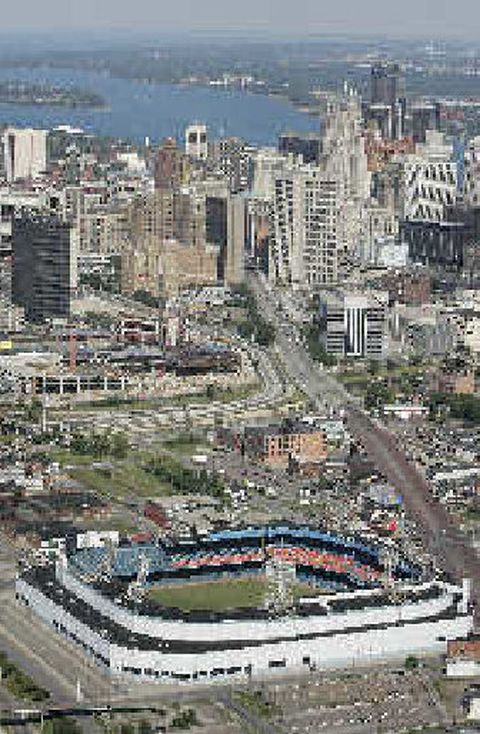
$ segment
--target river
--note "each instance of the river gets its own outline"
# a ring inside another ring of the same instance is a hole
[[[213,88],[154,84],[114,78],[93,72],[44,68],[34,69],[0,68],[0,80],[22,80],[33,83],[64,87],[73,86],[100,94],[106,101],[106,109],[85,109],[47,106],[0,104],[0,124],[40,127],[47,129],[64,124],[79,127],[90,133],[131,140],[141,144],[147,135],[153,143],[167,136],[173,136],[182,141],[185,127],[193,121],[206,122],[211,138],[223,136],[238,136],[255,145],[275,145],[279,134],[287,130],[302,132],[317,131],[319,124],[317,119],[299,111],[286,101],[262,95],[233,90],[221,90]]]

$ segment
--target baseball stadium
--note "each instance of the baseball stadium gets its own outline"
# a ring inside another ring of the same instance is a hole
[[[443,652],[447,640],[467,634],[473,627],[467,584],[462,588],[421,569],[414,561],[394,555],[386,545],[368,543],[357,537],[348,538],[309,527],[279,526],[222,530],[186,543],[161,541],[150,545],[124,544],[82,549],[66,554],[53,566],[27,568],[17,579],[17,598],[57,631],[75,642],[114,675],[161,682],[208,682],[370,664],[411,654]]]

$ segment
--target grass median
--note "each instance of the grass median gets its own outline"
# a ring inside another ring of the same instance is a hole
[[[34,702],[40,702],[49,699],[50,695],[48,691],[40,687],[14,663],[9,659],[5,653],[0,651],[0,659],[1,681],[5,687],[16,699]]]

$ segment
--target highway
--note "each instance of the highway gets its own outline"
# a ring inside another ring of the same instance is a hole
[[[283,312],[278,307],[277,297],[261,275],[252,273],[250,284],[259,304],[259,309],[275,327],[277,340],[288,375],[308,396],[318,410],[333,409],[344,415],[350,430],[358,443],[362,445],[375,465],[396,488],[403,497],[406,509],[421,531],[426,546],[436,561],[439,567],[460,583],[465,576],[472,580],[472,595],[475,606],[475,625],[477,629],[480,622],[480,562],[468,539],[453,523],[444,507],[432,497],[429,485],[396,445],[395,436],[372,420],[361,408],[359,404],[332,375],[324,371],[312,360],[304,347],[297,328],[283,318]]]
[[[15,565],[14,550],[4,537],[0,537],[0,569],[2,582],[0,586],[0,649],[39,685],[48,688],[53,702],[62,705],[76,701],[77,691],[77,680],[80,680],[82,692],[86,700],[93,702],[109,700],[112,694],[111,681],[108,675],[104,672],[76,646],[65,639],[44,623],[27,608],[18,604],[15,599],[14,581],[15,577]]]

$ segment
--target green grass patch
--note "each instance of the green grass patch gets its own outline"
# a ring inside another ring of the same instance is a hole
[[[100,460],[91,455],[82,455],[71,452],[68,448],[57,447],[53,447],[48,450],[48,456],[52,462],[56,462],[62,466],[70,465],[77,466],[90,466],[93,462],[97,462]]]
[[[262,607],[268,590],[268,584],[265,578],[241,578],[237,579],[226,579],[202,583],[188,583],[180,585],[162,586],[153,587],[149,591],[150,598],[166,607],[178,608],[184,611],[195,611],[204,610],[220,612],[230,609],[245,608],[249,609]],[[292,587],[292,596],[296,599],[307,595],[311,596],[318,592],[306,584],[297,583]]]
[[[52,719],[46,722],[45,723],[42,729],[43,734],[83,734],[84,730],[72,719],[61,717],[63,718]]]
[[[188,432],[184,433],[180,433],[174,438],[168,439],[163,441],[160,448],[163,448],[169,452],[179,456],[180,458],[189,457],[194,454],[208,452],[211,450],[205,444],[205,439],[198,435]]]
[[[61,467],[69,466],[68,474],[88,489],[109,498],[118,499],[136,496],[144,498],[166,496],[172,493],[172,488],[170,484],[144,468],[146,462],[153,459],[154,455],[147,452],[129,451],[126,459],[118,459],[107,457],[101,459],[88,454],[78,454],[66,448],[54,447],[48,451],[49,460],[58,462]]]
[[[349,385],[362,387],[366,389],[372,378],[370,375],[366,375],[365,373],[359,374],[344,373],[339,375],[338,376],[339,381],[346,386]]]
[[[166,496],[172,493],[170,485],[151,473],[146,471],[134,461],[127,461],[113,465],[112,468],[95,468],[79,465],[69,471],[70,475],[85,486],[101,495],[119,499],[135,496],[145,498]]]
[[[152,588],[149,592],[149,596],[163,606],[178,608],[185,611],[208,610],[221,612],[229,609],[261,607],[267,588],[266,581],[259,579],[230,579],[197,584],[191,583],[179,585]]]
[[[234,697],[241,705],[255,715],[264,718],[270,718],[276,715],[281,710],[276,705],[266,699],[262,691],[258,690],[256,691],[239,691],[235,692]]]
[[[2,682],[10,693],[17,699],[33,702],[40,702],[49,699],[50,695],[48,691],[40,687],[26,674],[15,664],[8,658],[6,654],[0,651],[0,668],[2,672]]]
[[[182,463],[168,456],[157,456],[148,460],[144,465],[145,470],[151,474],[151,476],[167,486],[171,488],[171,494],[177,495],[187,495],[194,494],[207,495],[221,499],[224,497],[224,480],[217,474],[210,474],[204,469],[196,470],[185,467]]]

